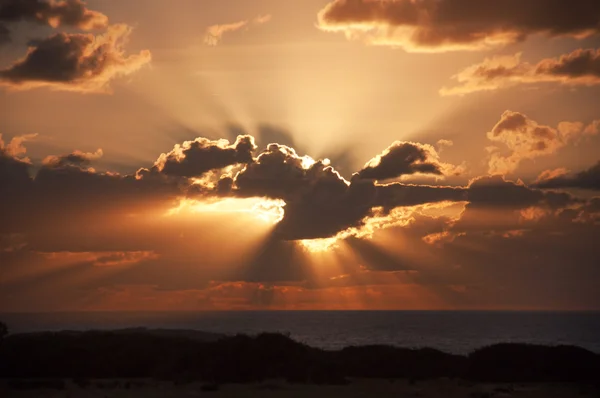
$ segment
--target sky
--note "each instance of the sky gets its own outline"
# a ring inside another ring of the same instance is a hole
[[[0,312],[184,310],[268,310],[419,309],[600,310],[600,3],[596,0],[301,0],[147,0],[143,2],[106,0],[0,0]]]

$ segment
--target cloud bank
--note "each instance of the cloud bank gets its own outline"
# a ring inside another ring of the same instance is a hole
[[[502,46],[522,41],[533,35],[542,35],[548,37],[569,37],[579,39],[600,34],[600,4],[594,0],[577,0],[568,2],[540,0],[533,0],[525,2],[519,0],[491,1],[465,0],[335,0],[326,5],[318,14],[318,27],[324,31],[344,33],[349,39],[358,39],[370,44],[397,47],[414,52],[439,52],[461,50],[480,50]]]
[[[554,83],[571,86],[592,86],[600,84],[600,49],[577,49],[570,53],[562,55],[557,58],[550,58],[544,59],[535,64],[522,62],[520,53],[510,56],[497,56],[486,59],[481,63],[470,66],[452,77],[460,84],[453,87],[445,87],[440,90],[440,94],[445,96],[452,95],[463,95],[481,91],[491,91],[523,84]]]
[[[535,184],[539,188],[549,188],[553,189],[560,188],[574,188],[590,190],[600,190],[600,161],[588,169],[574,174],[569,175],[565,169],[561,169],[552,171],[546,171],[541,174]]]

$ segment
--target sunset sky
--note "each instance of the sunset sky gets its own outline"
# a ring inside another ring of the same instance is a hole
[[[0,0],[0,311],[328,309],[513,309],[600,310],[600,0],[203,0]]]

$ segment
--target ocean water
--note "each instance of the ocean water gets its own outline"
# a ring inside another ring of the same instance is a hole
[[[223,334],[273,332],[289,333],[292,338],[312,346],[327,349],[337,349],[352,345],[385,344],[406,347],[430,347],[453,353],[465,354],[483,346],[501,342],[522,342],[549,345],[567,344],[579,346],[600,353],[600,312],[525,312],[479,311],[250,311],[246,312],[117,312],[0,314],[0,319],[7,323],[12,333],[64,330],[114,329],[137,327],[198,330]]]

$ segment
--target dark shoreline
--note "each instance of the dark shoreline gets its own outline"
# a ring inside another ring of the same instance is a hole
[[[147,378],[179,382],[254,383],[272,379],[283,379],[290,383],[329,384],[344,384],[353,378],[422,380],[445,378],[460,379],[475,382],[565,382],[596,383],[600,374],[600,355],[576,346],[545,346],[526,344],[506,343],[483,347],[466,355],[451,354],[429,348],[413,349],[380,345],[360,346],[328,351],[299,343],[282,334],[264,333],[254,336],[243,335],[229,336],[194,331],[137,328],[109,331],[84,331],[43,332],[8,335],[0,346],[0,379],[126,379]]]

